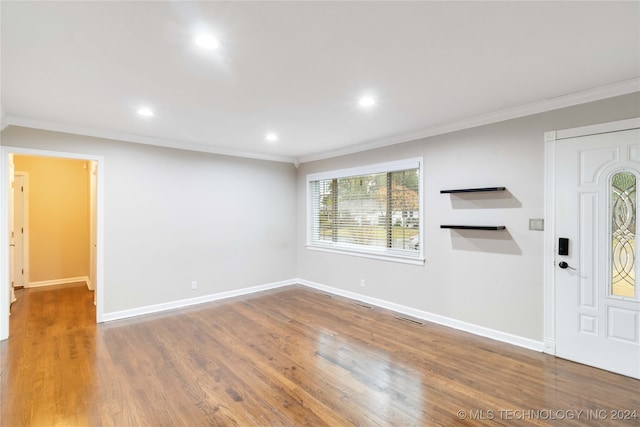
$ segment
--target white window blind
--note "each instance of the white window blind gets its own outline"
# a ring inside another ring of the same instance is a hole
[[[308,246],[312,248],[342,251],[387,258],[418,260],[422,260],[421,169],[421,159],[413,159],[404,161],[380,164],[346,170],[308,175],[309,197]]]

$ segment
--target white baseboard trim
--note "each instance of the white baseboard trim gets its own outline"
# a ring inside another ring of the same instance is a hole
[[[88,276],[87,276],[86,280],[86,284],[89,290],[93,291],[94,289],[92,282]]]
[[[275,282],[236,290],[228,291],[207,295],[164,303],[145,306],[137,308],[108,313],[103,313],[102,321],[105,322],[166,311],[229,298],[246,295],[267,290],[269,290],[285,286],[294,285],[298,283],[296,280],[285,280],[283,281]]]
[[[503,332],[440,315],[379,299],[329,286],[303,279],[295,278],[256,286],[180,300],[103,314],[102,322],[105,322],[161,312],[225,299],[293,285],[301,285],[332,294],[360,301],[403,314],[484,337],[540,352],[547,351],[546,342],[538,341]]]
[[[58,279],[41,281],[35,282],[31,282],[23,287],[27,288],[31,288],[51,286],[74,283],[77,282],[83,282],[88,285],[90,279],[86,276],[80,276],[82,277],[77,277]]]
[[[556,345],[555,340],[554,340],[546,338],[543,340],[544,344],[544,353],[546,353],[552,355],[556,355],[556,351],[555,347]]]
[[[541,352],[545,349],[543,341],[538,341],[499,331],[459,320],[394,303],[321,284],[302,279],[297,279],[293,282],[312,288],[333,294],[361,301],[383,308],[441,325],[510,344],[536,351]]]

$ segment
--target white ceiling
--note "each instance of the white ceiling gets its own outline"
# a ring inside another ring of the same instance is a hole
[[[295,162],[403,141],[440,132],[585,101],[640,90],[640,2],[123,2],[1,2],[1,101],[6,123],[161,145]],[[223,47],[215,52],[201,50],[192,42],[195,35],[205,29],[220,38]],[[357,106],[359,96],[372,93],[379,103],[367,112]],[[139,117],[135,111],[146,104],[157,114],[152,118]],[[272,144],[263,139],[268,131],[278,132],[280,139]]]

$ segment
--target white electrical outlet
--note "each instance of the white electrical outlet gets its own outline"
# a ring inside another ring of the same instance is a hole
[[[193,290],[197,289],[197,281],[192,281],[191,285],[191,289]]]
[[[366,279],[360,279],[360,286],[364,288],[365,286],[366,288],[365,280]]]

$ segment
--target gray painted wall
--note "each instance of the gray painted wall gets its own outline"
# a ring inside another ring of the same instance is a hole
[[[544,218],[544,132],[636,117],[640,116],[640,93],[628,95],[508,121],[345,156],[301,164],[298,173],[298,271],[298,277],[325,285],[410,307],[538,341],[543,339],[543,232],[528,230],[528,218]],[[424,156],[424,194],[425,240],[423,244],[426,262],[423,267],[315,251],[306,249],[306,174],[403,159]],[[444,189],[483,187],[507,186],[507,193],[460,197],[438,193]],[[441,229],[440,224],[507,225],[507,232],[459,232]],[[366,288],[360,287],[360,279],[366,279]]]
[[[293,165],[186,151],[11,126],[2,131],[1,145],[104,156],[105,160],[105,233],[104,314],[285,280],[296,277],[536,340],[543,340],[543,279],[542,272],[543,232],[528,230],[528,219],[544,217],[544,132],[640,116],[640,92],[605,100],[355,154],[302,164],[297,172]],[[306,174],[407,158],[424,156],[425,266],[416,266],[306,250]],[[498,197],[462,198],[438,193],[441,189],[506,185],[508,192]],[[438,228],[443,223],[507,225],[508,232],[457,233]],[[191,281],[198,280],[199,289],[191,291]],[[359,287],[360,279],[366,279],[366,288]]]
[[[104,199],[104,314],[146,306],[202,296],[290,279],[295,276],[296,169],[293,165],[186,151],[11,126],[2,131],[2,145],[103,156],[105,160]],[[198,280],[198,290],[191,290],[191,280]]]

